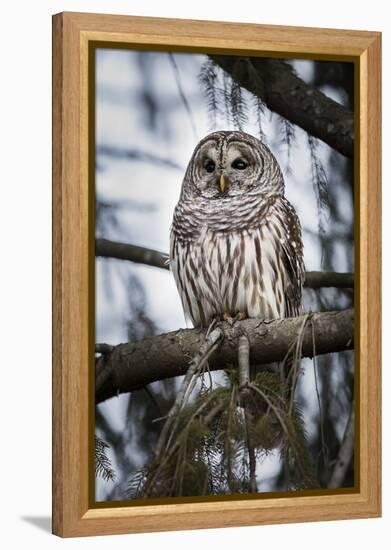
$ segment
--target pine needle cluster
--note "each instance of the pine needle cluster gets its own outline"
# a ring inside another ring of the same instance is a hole
[[[109,459],[107,455],[107,450],[109,449],[109,445],[99,437],[95,436],[95,477],[102,477],[106,481],[114,481],[116,476]]]

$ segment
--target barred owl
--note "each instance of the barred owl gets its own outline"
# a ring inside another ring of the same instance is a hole
[[[251,135],[237,131],[219,131],[206,136],[195,148],[183,181],[180,197],[174,212],[170,238],[170,264],[182,302],[185,316],[190,319],[195,327],[206,327],[215,317],[259,318],[265,320],[295,316],[300,313],[302,288],[304,276],[303,253],[300,223],[294,208],[284,196],[284,181],[279,165],[268,147]]]

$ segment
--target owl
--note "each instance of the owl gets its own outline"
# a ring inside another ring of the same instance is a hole
[[[197,327],[207,327],[214,318],[256,318],[267,320],[296,316],[301,312],[302,287],[304,278],[303,249],[300,223],[294,208],[284,196],[284,181],[279,164],[267,146],[252,135],[237,131],[218,131],[207,136],[197,144],[185,174],[178,203],[175,208],[170,236],[170,264],[181,299],[185,315]]]

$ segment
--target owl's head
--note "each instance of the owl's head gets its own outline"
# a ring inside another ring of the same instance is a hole
[[[251,135],[240,131],[219,131],[210,134],[201,140],[195,149],[189,164],[183,184],[182,193],[188,196],[200,196],[207,199],[222,199],[236,197],[249,193],[284,194],[284,182],[280,168],[275,158],[267,146]]]

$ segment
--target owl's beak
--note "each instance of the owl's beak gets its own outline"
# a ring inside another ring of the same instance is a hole
[[[221,174],[219,182],[220,186],[220,189],[223,194],[224,191],[226,186],[226,182],[223,174]]]

